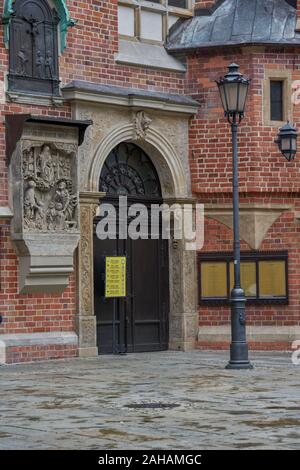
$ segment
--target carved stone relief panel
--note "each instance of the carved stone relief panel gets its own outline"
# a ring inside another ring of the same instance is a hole
[[[55,143],[43,143],[28,141],[23,141],[22,162],[23,184],[24,191],[23,198],[23,229],[27,232],[73,232],[78,229],[78,197],[76,189],[76,182],[73,177],[72,172],[72,165],[76,151],[76,146],[71,144],[66,145]]]
[[[79,241],[79,202],[78,179],[78,132],[76,127],[53,126],[44,124],[27,124],[24,129],[22,136],[10,161],[10,191],[12,196],[14,215],[12,226],[12,235],[19,258],[19,290],[23,293],[46,292],[57,292],[66,288],[69,282],[69,277],[73,270],[73,256]]]

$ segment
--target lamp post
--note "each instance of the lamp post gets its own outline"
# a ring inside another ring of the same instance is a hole
[[[238,141],[237,136],[238,130],[238,126],[244,116],[244,112],[250,81],[239,72],[239,66],[233,63],[228,68],[229,70],[227,74],[216,82],[218,86],[222,103],[226,117],[231,125],[232,135],[233,161],[233,218],[234,240],[234,286],[231,295],[231,330],[232,338],[230,350],[230,360],[226,368],[229,369],[252,369],[253,367],[248,358],[248,347],[246,337],[246,321],[245,312],[246,300],[244,291],[241,286],[240,265],[240,244],[239,221],[239,201],[238,178]]]

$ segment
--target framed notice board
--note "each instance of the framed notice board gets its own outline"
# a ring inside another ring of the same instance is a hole
[[[126,257],[121,257],[115,256],[113,257],[106,257],[105,268],[105,298],[119,298],[126,297]]]

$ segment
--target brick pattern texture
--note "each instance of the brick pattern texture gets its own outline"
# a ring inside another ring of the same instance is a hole
[[[190,129],[190,163],[193,192],[201,203],[232,203],[232,154],[230,126],[224,116],[216,85],[214,80],[223,75],[227,69],[228,64],[234,61],[239,64],[243,73],[251,78],[251,86],[247,106],[246,115],[239,128],[240,203],[288,204],[292,210],[283,213],[269,230],[259,250],[289,250],[289,305],[276,306],[268,305],[247,306],[247,318],[249,324],[260,326],[287,326],[300,324],[300,276],[299,272],[300,256],[299,248],[300,238],[300,225],[294,216],[299,212],[300,168],[299,156],[294,162],[288,163],[283,157],[274,141],[278,132],[278,127],[265,126],[263,114],[263,82],[266,70],[278,71],[285,70],[291,71],[292,82],[300,79],[299,49],[247,48],[211,51],[189,54],[185,91],[200,102],[199,112],[191,122]],[[233,231],[218,222],[207,218],[205,222],[205,243],[203,251],[232,251]],[[199,311],[199,325],[212,326],[224,325],[230,323],[230,309],[226,307],[200,306]],[[291,349],[288,344],[273,344],[269,345],[256,343],[250,346],[258,348]],[[292,119],[298,128],[300,120],[300,105],[293,105]],[[243,240],[241,249],[247,251],[251,249]],[[295,90],[290,89],[290,100]],[[208,344],[198,344],[205,349]],[[222,346],[215,344],[216,349]]]
[[[240,64],[242,72],[251,77],[252,81],[246,116],[240,128],[240,189],[242,202],[289,203],[299,213],[300,171],[299,158],[293,163],[286,163],[273,142],[279,129],[263,125],[263,91],[262,84],[266,68],[277,70],[287,69],[291,71],[293,80],[300,80],[300,57],[298,49],[256,48],[204,51],[189,54],[187,59],[188,71],[186,75],[148,68],[117,65],[113,59],[118,49],[118,27],[117,0],[104,1],[96,0],[67,0],[71,17],[78,20],[78,24],[69,30],[67,47],[60,59],[60,77],[63,85],[74,79],[174,93],[187,93],[200,102],[199,112],[190,122],[190,163],[193,193],[201,203],[231,202],[231,139],[229,126],[224,118],[214,80],[223,74],[228,64],[233,61]],[[76,295],[76,275],[71,276],[70,287],[61,295],[18,295],[18,262],[10,237],[10,221],[1,219],[0,227],[0,312],[4,319],[0,333],[26,333],[60,331],[74,331],[77,310]],[[289,249],[289,265],[290,305],[277,307],[265,306],[248,308],[249,321],[255,325],[300,325],[300,276],[299,272],[300,256],[300,228],[292,211],[284,213],[268,232],[261,249],[266,250]],[[7,102],[0,105],[0,206],[8,205],[7,169],[5,153],[4,115],[10,113],[28,113],[58,117],[71,117],[71,110],[67,104],[62,107],[21,105]],[[18,362],[71,356],[76,354],[74,347],[60,347],[11,349],[8,353],[10,362]],[[232,245],[232,232],[219,223],[206,219],[204,251],[230,250]],[[200,307],[199,312],[199,325],[222,325],[229,323],[229,308]],[[8,52],[3,45],[3,28],[0,28],[0,81],[4,82],[8,69]],[[299,105],[293,107],[293,120],[299,128],[300,114]],[[214,1],[196,1],[196,7],[211,7]],[[250,249],[243,241],[242,249]],[[0,10],[3,11],[3,0],[0,0]]]
[[[62,85],[76,79],[98,83],[176,93],[184,93],[184,74],[139,67],[117,65],[113,57],[118,50],[118,0],[103,1],[95,0],[67,0],[70,16],[78,21],[77,25],[69,30],[66,48],[59,61],[60,77]],[[75,275],[71,276],[70,286],[60,295],[19,295],[18,290],[18,261],[10,236],[10,221],[1,219],[0,224],[0,313],[4,320],[0,328],[0,334],[11,333],[33,333],[75,330],[75,316],[77,312],[76,281]],[[5,114],[28,113],[65,118],[71,117],[71,109],[67,104],[61,107],[22,105],[0,101],[0,206],[8,205],[8,176],[5,155],[5,141],[4,118]],[[18,362],[59,357],[69,357],[77,352],[72,348],[64,346],[55,348],[24,348],[20,351],[9,348],[9,362]],[[4,83],[8,68],[8,50],[4,48],[3,35],[3,27],[0,27],[0,82]],[[4,0],[0,0],[0,11],[3,11]]]

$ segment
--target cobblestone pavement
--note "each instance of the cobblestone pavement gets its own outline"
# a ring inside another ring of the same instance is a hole
[[[121,356],[103,356],[92,359],[78,359],[26,365],[0,367],[0,449],[188,449],[300,449],[300,367],[292,364],[290,354],[278,353],[253,353],[251,357],[255,365],[254,371],[225,371],[227,354],[197,351],[189,353],[170,352]],[[180,405],[169,409],[135,409],[127,406],[143,403]]]

